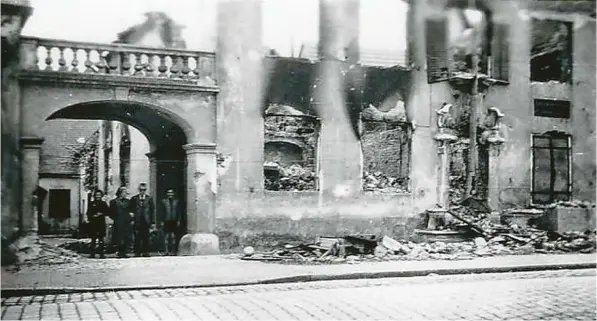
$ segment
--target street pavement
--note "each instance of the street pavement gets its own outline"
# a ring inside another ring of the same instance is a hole
[[[2,278],[1,282],[3,294],[18,291],[22,296],[26,292],[43,290],[57,292],[68,290],[84,291],[102,289],[158,288],[169,287],[214,286],[311,280],[322,280],[423,275],[433,272],[440,274],[455,274],[473,272],[521,271],[555,269],[577,265],[594,267],[597,258],[594,254],[531,255],[480,257],[469,260],[381,261],[370,260],[339,264],[306,265],[270,263],[241,260],[235,255],[184,257],[163,257],[116,259],[81,259],[76,263],[45,266],[24,266],[17,272],[2,270]]]
[[[574,270],[456,275],[445,276],[433,275],[418,277],[334,281],[180,289],[143,290],[67,294],[3,298],[2,303],[2,320],[208,320],[443,320],[596,320],[596,298],[595,269]]]

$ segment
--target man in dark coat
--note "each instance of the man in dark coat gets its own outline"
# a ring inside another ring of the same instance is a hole
[[[106,233],[106,223],[105,219],[110,213],[107,203],[102,199],[104,195],[102,190],[96,190],[94,193],[94,199],[89,204],[87,214],[91,239],[91,258],[95,258],[96,248],[96,240],[98,244],[100,258],[105,258],[104,251],[104,240]]]
[[[153,199],[148,195],[146,194],[147,190],[147,186],[145,183],[141,183],[138,188],[139,193],[131,198],[130,205],[130,212],[133,213],[135,244],[135,255],[140,256],[142,255],[148,257],[149,255],[149,237],[150,229],[155,230],[155,207]]]
[[[176,255],[176,235],[177,231],[180,226],[181,217],[181,213],[179,200],[175,196],[174,189],[171,188],[166,191],[166,197],[160,200],[159,212],[159,219],[160,225],[164,232],[165,240],[166,255]]]
[[[126,187],[120,187],[117,191],[116,198],[110,201],[110,217],[114,220],[113,229],[113,243],[118,247],[118,257],[123,258],[128,258],[127,254],[132,236],[132,232],[130,206],[130,200],[127,198],[128,192]]]

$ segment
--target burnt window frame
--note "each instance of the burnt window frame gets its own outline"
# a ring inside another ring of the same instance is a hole
[[[532,16],[530,20],[530,38],[529,61],[529,78],[531,82],[548,83],[546,82],[555,81],[559,82],[563,84],[572,84],[574,75],[574,21],[559,18],[547,18]],[[568,78],[565,82],[558,79],[535,80],[533,70],[533,42],[534,44],[533,32],[535,27],[534,24],[537,21],[550,21],[556,23],[563,23],[567,27],[568,31],[568,39],[566,49],[568,56],[569,60],[568,64],[569,70]]]
[[[494,21],[492,11],[485,7],[471,8],[477,10],[483,14],[486,22],[481,45],[483,52],[479,57],[479,72],[485,72],[490,79],[494,80],[496,84],[508,85],[510,81],[510,44],[511,32],[509,23]],[[448,16],[429,16],[424,21],[424,30],[425,58],[427,82],[430,84],[450,80],[454,78],[454,59],[450,52],[450,44],[448,38],[450,32],[449,26]],[[431,42],[429,28],[436,27],[440,24],[444,26],[439,33],[440,37]],[[456,1],[451,1],[447,8],[464,10],[469,8],[467,4]],[[434,50],[429,50],[431,46]],[[445,71],[447,75],[443,74]]]
[[[572,190],[573,186],[572,173],[572,135],[566,133],[553,131],[542,134],[531,134],[531,205],[544,205],[552,203],[556,201],[555,196],[563,194],[566,195],[566,201],[570,201],[572,198]],[[546,191],[537,191],[535,184],[535,178],[537,174],[535,171],[535,150],[549,150],[550,162],[550,189]],[[555,191],[554,189],[555,173],[554,175],[555,169],[553,153],[554,150],[567,150],[567,169],[568,173],[567,178],[567,191]],[[542,147],[536,146],[535,139],[549,139],[549,147]],[[554,139],[563,140],[561,139],[566,139],[566,147],[556,147],[553,143]],[[549,201],[545,202],[537,201],[535,197],[537,194],[549,195]]]

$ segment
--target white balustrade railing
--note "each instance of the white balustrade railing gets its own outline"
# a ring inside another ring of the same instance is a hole
[[[104,74],[128,77],[163,78],[197,83],[203,85],[215,86],[215,54],[210,52],[204,52],[173,49],[147,48],[121,44],[101,44],[37,38],[28,37],[21,40],[21,56],[24,57],[21,62],[23,69],[67,73]]]

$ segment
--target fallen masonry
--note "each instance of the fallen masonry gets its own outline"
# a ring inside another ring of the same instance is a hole
[[[38,236],[31,235],[17,239],[14,243],[10,245],[8,250],[14,258],[11,263],[13,269],[18,270],[21,266],[44,265],[57,265],[69,263],[76,263],[79,261],[80,255],[73,251],[49,244],[38,237]]]
[[[283,166],[277,163],[271,162],[264,163],[264,173],[266,177],[265,182],[265,190],[282,191],[297,191],[316,190],[316,176],[314,172],[297,164],[293,164],[289,166]]]
[[[478,236],[472,241],[453,243],[440,242],[418,243],[403,240],[398,241],[386,236],[367,240],[368,236],[356,235],[340,237],[320,237],[315,242],[306,244],[289,244],[282,248],[267,252],[246,254],[240,258],[244,260],[267,261],[274,261],[283,263],[306,264],[351,263],[361,261],[419,260],[465,260],[477,257],[500,255],[526,255],[536,253],[548,253],[557,254],[574,252],[587,253],[595,253],[595,231],[588,233],[572,232],[550,238],[545,231],[538,232],[529,231],[529,237],[519,237],[513,234],[507,234],[494,237],[488,240]]]
[[[404,193],[408,192],[407,187],[407,179],[402,178],[397,178],[386,175],[382,172],[378,172],[372,173],[364,172],[363,179],[363,186],[365,191],[370,192],[389,193],[404,192]]]
[[[457,206],[446,212],[457,218],[448,223],[436,225],[436,229],[442,231],[463,231],[476,236],[461,242],[453,242],[433,241],[416,243],[408,240],[396,240],[388,236],[365,235],[321,236],[309,243],[288,244],[281,248],[266,252],[245,251],[245,255],[240,258],[246,260],[269,261],[298,264],[323,264],[365,261],[400,260],[462,260],[476,257],[500,255],[526,255],[535,253],[558,254],[575,252],[580,253],[593,253],[596,249],[596,236],[597,230],[575,231],[561,233],[539,229],[534,225],[519,225],[515,222],[506,220],[503,224],[491,222],[485,206],[473,202],[467,206]],[[539,216],[544,212],[534,209],[517,211]],[[570,206],[593,206],[585,203],[564,203]]]

